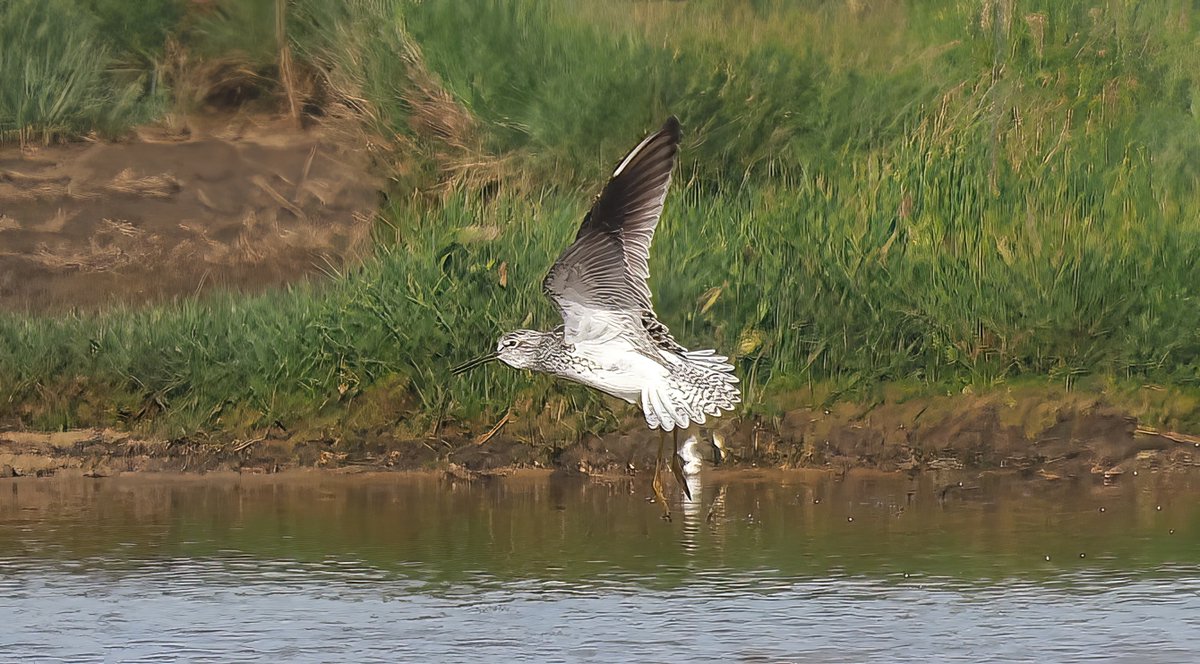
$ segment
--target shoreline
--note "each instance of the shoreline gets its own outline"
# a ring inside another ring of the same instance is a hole
[[[710,441],[720,439],[724,452],[719,470],[813,470],[844,474],[852,470],[912,473],[947,471],[970,473],[1005,471],[1048,479],[1096,476],[1109,478],[1137,470],[1200,468],[1200,436],[1147,426],[1127,408],[1115,406],[1103,396],[1030,390],[1017,394],[1011,390],[992,394],[924,397],[869,405],[844,403],[824,408],[794,407],[775,417],[728,419],[698,433],[699,447],[714,458],[720,455]],[[382,429],[350,435],[288,434],[278,431],[247,439],[188,438],[165,440],[113,429],[96,428],[62,432],[0,431],[0,477],[78,475],[96,477],[129,474],[205,475],[214,473],[269,474],[302,470],[336,474],[376,472],[434,472],[465,480],[528,472],[558,472],[598,477],[629,476],[652,472],[660,437],[630,417],[617,432],[562,443],[553,433],[521,434],[529,428],[510,425],[489,437],[459,429],[448,435],[415,439]],[[679,437],[682,444],[695,429]]]

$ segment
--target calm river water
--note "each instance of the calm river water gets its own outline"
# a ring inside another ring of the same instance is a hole
[[[0,479],[0,662],[294,661],[742,661],[746,662],[1053,661],[1200,662],[1200,474],[1128,473],[1110,487],[1091,479],[1052,481],[994,477],[962,481],[954,477],[828,476],[741,471],[708,475],[670,523],[660,520],[647,479],[588,480],[524,477],[469,483],[409,475],[59,479]]]

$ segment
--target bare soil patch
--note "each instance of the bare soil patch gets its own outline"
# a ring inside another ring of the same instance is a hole
[[[96,310],[115,304],[141,304],[219,289],[254,292],[314,275],[351,259],[367,237],[378,203],[379,182],[370,173],[366,152],[333,128],[318,126],[302,130],[278,119],[240,115],[230,118],[191,121],[185,130],[144,129],[132,140],[117,143],[91,142],[22,149],[15,145],[0,146],[0,308],[33,312],[57,312],[71,309]]]

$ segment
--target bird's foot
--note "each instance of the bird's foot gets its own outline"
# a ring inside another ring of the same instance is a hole
[[[656,498],[663,510],[662,519],[670,522],[672,519],[669,503],[663,490],[660,468],[656,466],[652,485]]]
[[[683,471],[683,464],[681,456],[677,453],[672,455],[670,462],[671,470],[677,482],[682,489],[686,498],[690,501],[692,498],[686,476]]]

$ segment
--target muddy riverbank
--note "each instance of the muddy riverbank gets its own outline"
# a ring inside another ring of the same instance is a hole
[[[123,142],[85,142],[45,146],[0,145],[0,309],[42,313],[103,310],[114,305],[143,305],[222,289],[253,293],[314,277],[356,260],[365,243],[378,203],[379,179],[370,173],[368,152],[345,140],[346,129],[333,124],[300,130],[274,117],[240,115],[233,117],[196,117],[179,128],[145,127]]]
[[[726,467],[805,468],[843,472],[855,468],[908,472],[933,470],[1008,471],[1051,479],[1101,475],[1114,476],[1139,469],[1200,467],[1200,437],[1140,423],[1136,416],[1096,395],[1031,393],[1018,397],[1008,392],[984,396],[960,395],[922,398],[874,405],[843,404],[826,408],[794,408],[777,417],[723,421],[716,428],[697,431],[701,447]],[[291,434],[279,428],[250,439],[190,438],[161,440],[106,428],[52,433],[21,431],[0,432],[0,476],[74,474],[105,476],[135,472],[213,472],[270,473],[299,468],[315,468],[338,472],[373,470],[445,470],[468,478],[522,468],[544,468],[591,475],[633,474],[653,468],[659,434],[642,429],[632,417],[616,432],[566,443],[550,434],[531,435],[528,428],[512,422],[489,437],[486,429],[445,428],[437,437],[409,438],[384,430],[325,436]],[[710,443],[718,440],[721,453]]]

